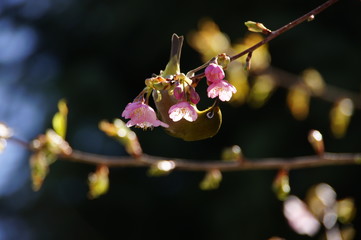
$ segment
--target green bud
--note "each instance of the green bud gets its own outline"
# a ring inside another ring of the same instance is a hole
[[[283,201],[284,200],[287,198],[290,192],[290,188],[289,181],[288,171],[281,169],[276,176],[276,178],[274,179],[272,187],[274,192],[279,200]]]
[[[52,122],[53,128],[58,135],[63,138],[65,138],[67,125],[67,118],[68,110],[66,102],[64,99],[61,99],[58,103],[58,110],[59,110],[54,116],[52,120]]]
[[[142,149],[139,142],[136,134],[128,127],[126,125],[123,121],[119,119],[115,119],[112,124],[104,120],[99,123],[99,128],[109,136],[114,138],[120,142],[122,144],[123,144],[128,154],[129,154],[136,158],[141,156],[142,154]]]
[[[256,32],[266,34],[270,34],[272,31],[268,29],[261,23],[256,22],[252,21],[249,21],[245,22],[246,27],[247,25],[248,30],[252,32]]]
[[[237,145],[233,145],[233,146],[226,148],[223,150],[221,158],[225,161],[241,161],[242,159],[242,152],[241,148]]]
[[[99,165],[94,173],[90,173],[88,177],[89,192],[88,194],[89,198],[93,199],[98,197],[104,194],[108,191],[109,185],[109,179],[108,174],[109,176],[109,171],[108,167],[104,165]]]
[[[230,58],[227,54],[223,53],[218,55],[216,60],[218,65],[222,66],[223,69],[225,69],[229,66],[228,65],[231,61],[230,62]]]
[[[200,183],[200,185],[199,185],[202,190],[213,190],[218,188],[222,179],[222,175],[221,171],[217,169],[213,169],[213,170],[208,171],[203,179]]]
[[[151,176],[163,176],[167,175],[175,168],[175,164],[173,161],[163,160],[161,161],[159,161],[155,164],[151,166],[148,170],[148,175]]]

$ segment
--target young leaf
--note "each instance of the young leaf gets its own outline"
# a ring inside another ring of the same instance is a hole
[[[64,139],[66,134],[67,123],[67,119],[68,109],[66,103],[67,102],[63,99],[61,99],[58,103],[58,110],[59,110],[54,116],[52,120],[53,129],[54,129],[56,133]]]
[[[95,172],[89,174],[88,180],[89,188],[89,198],[93,199],[98,197],[104,194],[108,191],[109,185],[109,179],[108,174],[109,176],[109,171],[108,167],[104,165],[99,165],[101,166],[98,166]]]
[[[200,188],[203,190],[213,190],[218,188],[221,182],[222,178],[222,173],[218,169],[215,169],[208,171],[203,179],[200,183]]]

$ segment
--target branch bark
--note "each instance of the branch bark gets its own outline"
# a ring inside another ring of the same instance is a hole
[[[96,165],[105,165],[109,167],[149,167],[161,161],[171,161],[175,164],[175,169],[189,171],[206,171],[214,169],[217,169],[221,171],[235,171],[258,170],[270,170],[285,169],[289,170],[296,169],[311,168],[340,165],[352,165],[361,164],[361,153],[325,153],[322,155],[301,156],[292,158],[272,158],[250,159],[245,158],[240,161],[205,160],[170,158],[144,154],[139,158],[135,158],[128,156],[119,157],[98,155],[74,150],[71,155],[63,155],[59,156],[61,159],[70,161]]]

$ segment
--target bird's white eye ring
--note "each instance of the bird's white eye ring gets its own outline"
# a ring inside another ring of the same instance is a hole
[[[214,111],[212,111],[214,110],[210,111],[206,114],[207,118],[212,119],[214,116]]]

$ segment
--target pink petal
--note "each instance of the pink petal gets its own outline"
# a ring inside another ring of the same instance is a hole
[[[189,103],[184,101],[176,104],[171,107],[168,112],[169,114],[169,116],[175,123],[183,118],[191,122],[196,120],[198,116],[196,111],[194,107]]]
[[[174,92],[174,96],[177,100],[181,100],[184,99],[185,95],[184,91],[183,86],[182,84],[178,84],[174,89],[173,94]]]
[[[207,81],[212,82],[217,82],[224,79],[225,75],[225,74],[222,67],[216,64],[212,63],[210,64],[209,64],[205,70],[205,74],[207,79]]]
[[[284,214],[287,219],[289,224],[292,228],[295,231],[299,234],[302,234],[310,236],[314,236],[320,228],[320,223],[312,213],[308,210],[306,205],[298,197],[294,196],[290,196],[285,200],[284,205],[284,211],[283,209]]]
[[[156,114],[153,108],[152,108],[148,105],[142,102],[138,101],[137,102],[133,102],[128,104],[122,114],[122,118],[123,117],[127,119],[131,119],[127,122],[126,126],[131,127],[131,126],[135,126],[143,128],[150,128],[159,126],[168,127],[169,127],[167,124],[157,119]]]
[[[199,100],[200,102],[200,97],[198,93],[196,92],[194,87],[190,87],[189,90],[190,97],[189,95],[190,101],[194,104],[198,104]]]
[[[232,95],[232,94],[236,92],[236,88],[231,84],[224,80],[221,81],[213,83],[207,88],[208,96],[208,97],[213,98],[217,97],[218,96],[221,101],[228,101],[231,99]]]

